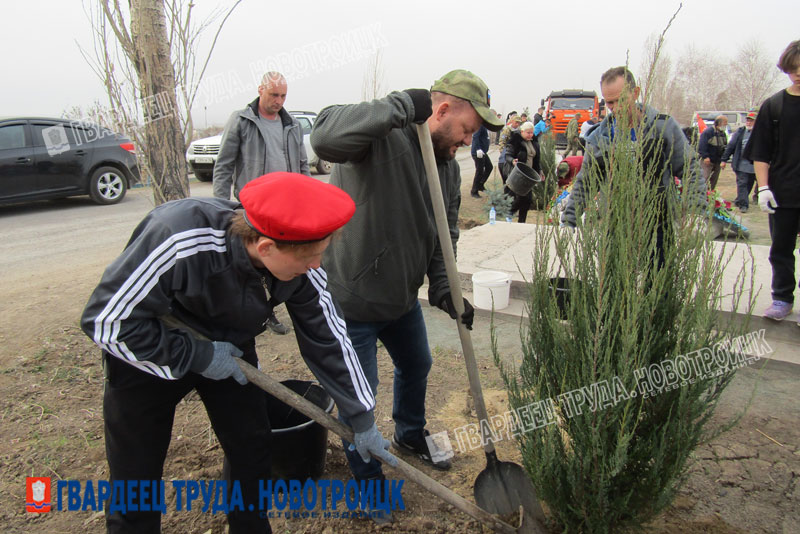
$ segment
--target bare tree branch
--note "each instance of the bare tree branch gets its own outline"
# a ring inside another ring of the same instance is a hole
[[[378,49],[375,54],[369,61],[367,67],[362,83],[362,99],[368,101],[385,96],[385,91],[383,85],[384,75],[384,71],[382,63],[382,50]]]

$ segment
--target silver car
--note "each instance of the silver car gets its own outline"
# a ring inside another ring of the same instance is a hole
[[[207,182],[212,180],[214,167],[219,153],[222,134],[196,140],[190,144],[186,154],[187,161],[196,178],[200,181]],[[310,133],[317,116],[317,113],[295,111],[291,113],[301,126],[303,133],[303,139],[309,163],[309,168],[316,169],[317,174],[330,174],[332,164],[318,158],[310,144]]]

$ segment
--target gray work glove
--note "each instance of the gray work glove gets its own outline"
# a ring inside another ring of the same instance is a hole
[[[398,462],[397,458],[389,452],[390,442],[383,438],[377,427],[374,423],[368,430],[354,433],[354,444],[353,444],[365,463],[368,463],[373,456],[387,463],[392,466],[397,466]]]
[[[214,341],[212,343],[214,347],[214,353],[210,364],[205,370],[200,372],[201,375],[207,378],[215,380],[222,380],[232,376],[240,385],[245,385],[248,381],[234,358],[238,358],[243,355],[242,351],[232,344],[227,342]]]

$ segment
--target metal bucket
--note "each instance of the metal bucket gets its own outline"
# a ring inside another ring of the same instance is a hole
[[[511,191],[520,196],[527,195],[531,190],[535,184],[542,181],[540,175],[529,166],[521,162],[517,162],[508,177],[506,184]]]

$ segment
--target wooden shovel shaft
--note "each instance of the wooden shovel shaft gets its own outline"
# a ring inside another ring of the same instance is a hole
[[[482,392],[477,364],[469,331],[459,318],[464,312],[463,298],[446,214],[439,176],[429,129],[427,122],[417,126],[417,131],[422,152],[437,229],[438,236],[444,259],[451,296],[458,316],[457,324],[467,369],[469,382],[479,422],[488,422],[488,416]],[[493,442],[484,432],[488,425],[480,424],[485,453],[492,454],[495,450]]]
[[[457,314],[457,324],[465,360],[471,390],[480,423],[488,422],[488,416],[483,395],[472,343],[469,331],[459,318],[464,312],[463,298],[447,219],[438,170],[429,129],[427,122],[416,126],[426,172],[439,240],[445,264],[450,291]],[[487,471],[497,462],[495,448],[490,436],[485,433],[489,424],[479,424],[487,460]],[[523,513],[518,531],[534,534],[541,534],[545,532],[534,518],[525,524],[524,514],[533,510],[521,510]],[[531,499],[537,499],[534,489],[528,481]],[[502,523],[506,527],[511,527],[506,523]],[[478,508],[484,513],[484,509]]]
[[[307,416],[347,441],[352,442],[354,437],[353,430],[314,404],[241,359],[236,359],[239,366],[249,381],[291,407]],[[398,463],[394,468],[400,472],[405,478],[414,482],[433,494],[467,514],[497,531],[511,534],[517,532],[515,528],[470,502],[416,468],[397,457]]]
[[[340,437],[352,443],[355,437],[352,429],[333,417],[324,410],[242,359],[237,357],[236,361],[248,381],[313,420]],[[436,496],[498,532],[513,534],[517,532],[515,528],[462,497],[398,457],[398,465],[393,467],[408,479],[414,482]],[[208,338],[169,314],[160,318],[166,325],[184,330],[198,339],[208,341]]]

